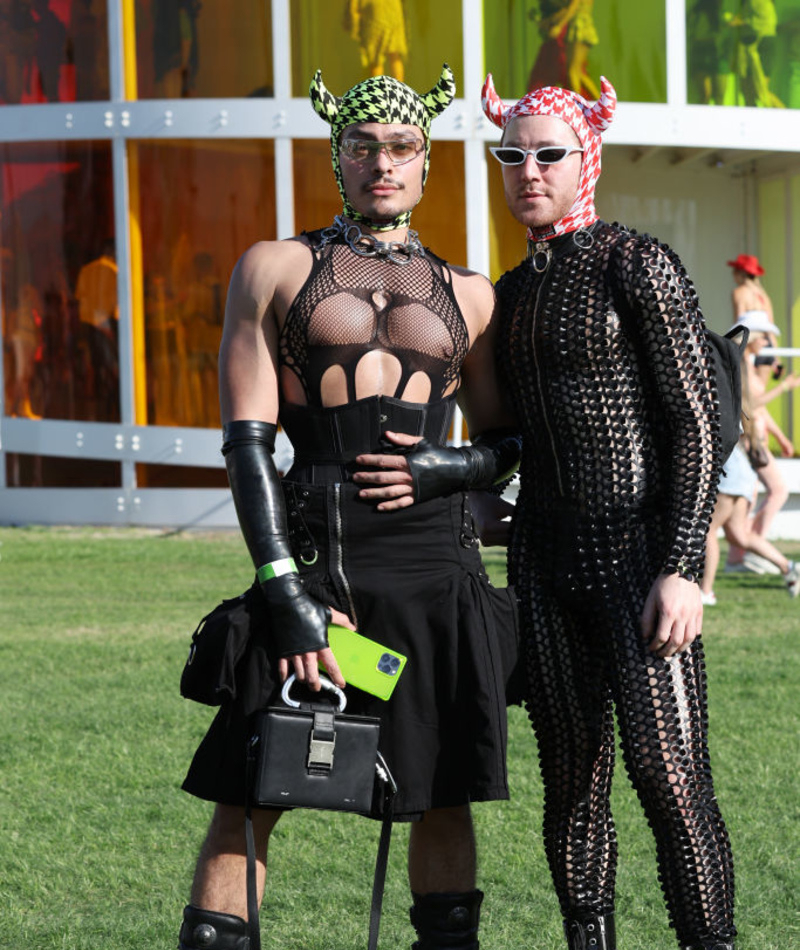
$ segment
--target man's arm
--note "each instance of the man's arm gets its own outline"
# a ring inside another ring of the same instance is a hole
[[[222,342],[219,355],[221,408],[223,427],[223,450],[238,519],[269,610],[271,630],[281,656],[280,675],[286,677],[290,660],[298,679],[307,680],[312,688],[319,689],[318,662],[324,662],[333,680],[343,687],[344,681],[326,640],[330,610],[306,594],[290,552],[283,494],[272,457],[279,404],[278,361],[278,310],[284,306],[287,289],[294,285],[292,275],[308,266],[307,256],[297,242],[263,242],[248,249],[236,265],[229,286]]]
[[[715,501],[719,470],[718,437],[718,409],[711,376],[713,361],[707,345],[705,325],[693,286],[675,253],[642,236],[634,239],[623,248],[615,280],[619,280],[634,320],[630,331],[638,336],[644,364],[642,368],[654,381],[659,414],[663,421],[660,438],[669,439],[667,491],[663,504],[668,536],[662,567],[649,592],[642,615],[642,634],[656,655],[667,657],[686,649],[702,629],[702,607],[697,579],[702,571],[705,541]]]

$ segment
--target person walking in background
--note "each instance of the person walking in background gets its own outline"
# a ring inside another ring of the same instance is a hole
[[[781,332],[774,322],[772,303],[760,280],[765,271],[756,256],[741,254],[727,265],[732,267],[735,286],[732,292],[732,304],[735,326],[746,326],[750,332],[746,361],[743,365],[743,381],[749,396],[750,411],[748,448],[750,460],[765,491],[765,497],[759,508],[755,507],[756,497],[751,498],[750,517],[753,521],[751,531],[765,539],[776,516],[788,499],[788,488],[768,444],[769,433],[775,435],[784,453],[793,454],[793,446],[773,420],[766,404],[800,385],[800,378],[791,373],[777,386],[768,391],[763,372],[757,369],[756,362],[762,349],[774,345]],[[725,568],[726,572],[778,573],[774,562],[734,542],[730,544]]]
[[[731,547],[752,559],[749,568],[757,573],[778,573],[783,575],[789,595],[794,598],[800,594],[800,567],[783,555],[766,537],[766,529],[785,498],[778,494],[776,507],[768,513],[767,518],[751,517],[759,477],[769,482],[771,477],[761,475],[771,468],[779,486],[785,491],[785,486],[772,456],[766,447],[766,425],[763,417],[764,405],[763,390],[755,389],[752,381],[760,379],[754,366],[759,351],[771,343],[771,335],[779,334],[779,329],[751,310],[736,322],[735,327],[745,326],[751,332],[742,359],[742,397],[743,435],[724,467],[719,484],[718,495],[707,538],[703,576],[701,586],[703,604],[712,606],[717,603],[714,587],[720,556],[718,533],[722,530]],[[800,384],[800,380],[791,379],[790,387]],[[771,499],[769,495],[762,511]]]
[[[758,556],[760,560],[774,567],[774,572],[783,575],[789,595],[795,599],[800,593],[800,567],[793,561],[787,558],[769,541],[754,531],[750,511],[758,477],[741,445],[737,445],[726,463],[719,485],[719,491],[706,542],[705,562],[701,587],[703,605],[712,606],[718,604],[714,586],[720,557],[719,530],[723,531],[728,542]]]
[[[737,321],[747,314],[754,314],[765,318],[774,325],[773,310],[770,298],[763,286],[760,279],[765,272],[756,255],[740,254],[733,260],[727,262],[727,266],[732,267],[735,285],[731,295],[734,320]]]

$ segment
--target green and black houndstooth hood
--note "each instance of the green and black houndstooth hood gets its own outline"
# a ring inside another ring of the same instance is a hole
[[[397,123],[418,126],[423,133],[425,141],[425,160],[423,174],[423,186],[427,177],[430,160],[430,128],[432,119],[446,109],[455,96],[455,83],[452,71],[448,65],[444,64],[439,80],[431,90],[422,96],[406,85],[390,76],[371,77],[355,85],[341,97],[337,97],[328,91],[322,80],[321,70],[317,70],[310,87],[310,98],[315,111],[331,125],[331,151],[333,167],[338,187],[344,203],[344,214],[352,220],[368,224],[376,230],[391,230],[409,225],[411,211],[406,212],[389,222],[378,227],[352,208],[344,191],[340,165],[339,148],[340,135],[347,126],[358,123],[375,122],[386,124]]]

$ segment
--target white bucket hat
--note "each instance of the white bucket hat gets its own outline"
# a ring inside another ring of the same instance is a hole
[[[775,324],[771,322],[766,312],[761,310],[753,310],[741,314],[731,329],[745,327],[752,333],[767,333],[776,337],[780,335],[781,331]]]

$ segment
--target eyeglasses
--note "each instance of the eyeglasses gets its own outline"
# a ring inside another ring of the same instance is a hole
[[[374,161],[382,150],[394,165],[400,165],[411,161],[424,150],[424,143],[417,138],[395,140],[387,142],[346,138],[340,142],[340,152],[351,160],[358,162]]]
[[[583,152],[584,148],[563,146],[545,146],[533,150],[507,146],[490,147],[489,151],[501,164],[510,166],[521,165],[526,161],[528,155],[532,155],[538,165],[551,165],[560,163],[574,152]]]

